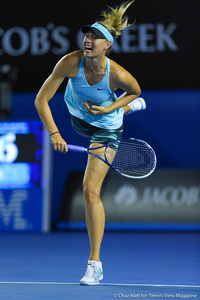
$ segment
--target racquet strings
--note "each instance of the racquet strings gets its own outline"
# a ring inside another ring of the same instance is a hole
[[[116,154],[114,159],[112,163],[112,167],[118,171],[118,172],[123,174],[128,177],[132,177],[137,178],[144,177],[149,174],[154,170],[156,162],[155,153],[149,145],[143,141],[132,138],[124,138],[119,141],[119,146]]]

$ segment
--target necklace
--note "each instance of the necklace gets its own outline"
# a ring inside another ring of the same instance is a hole
[[[90,63],[91,67],[94,73],[98,75],[98,74],[95,70],[91,62]],[[100,68],[104,70],[105,72],[106,67],[104,67],[101,65],[102,66],[98,65],[97,64],[97,68]]]

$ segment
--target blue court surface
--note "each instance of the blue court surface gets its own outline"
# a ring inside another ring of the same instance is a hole
[[[89,244],[86,232],[57,232],[48,234],[26,233],[0,233],[0,300],[47,299],[53,300],[72,299],[193,299],[200,299],[200,232],[193,232],[114,232],[106,232],[102,244],[101,256],[104,272],[104,278],[99,286],[81,286],[77,283],[85,273],[89,250]]]

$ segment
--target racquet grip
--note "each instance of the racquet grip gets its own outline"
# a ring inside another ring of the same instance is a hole
[[[67,144],[68,150],[77,152],[81,152],[81,153],[86,151],[86,149],[84,147],[80,146],[73,145]]]

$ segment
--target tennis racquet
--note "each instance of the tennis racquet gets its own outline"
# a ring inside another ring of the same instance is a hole
[[[105,145],[99,147],[89,148],[67,144],[68,150],[82,153],[86,153],[95,156],[101,160],[109,166],[115,171],[121,175],[126,177],[131,178],[139,179],[147,177],[155,171],[157,161],[155,152],[149,144],[139,139],[133,138],[121,138]],[[102,157],[91,151],[96,149],[100,149],[103,148],[103,153]],[[118,145],[117,152],[111,149],[112,144]],[[113,159],[111,156],[112,153]]]

